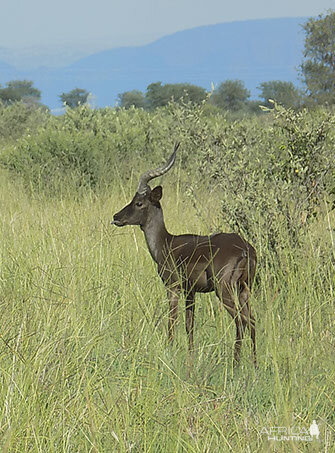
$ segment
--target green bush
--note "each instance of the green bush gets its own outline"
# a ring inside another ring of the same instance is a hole
[[[46,107],[34,104],[30,104],[19,102],[8,105],[0,102],[0,144],[5,144],[11,141],[13,141],[21,137],[25,134],[34,133],[40,126],[45,124],[49,119],[50,115]]]
[[[176,141],[180,141],[182,145],[178,157],[181,168],[181,183],[195,206],[200,206],[196,193],[215,194],[219,199],[217,227],[238,231],[253,242],[262,241],[275,251],[287,240],[291,245],[298,242],[306,227],[320,211],[323,201],[334,202],[334,164],[332,154],[334,139],[332,131],[334,116],[332,112],[325,109],[311,112],[304,110],[298,112],[275,105],[266,115],[234,121],[214,111],[209,113],[206,104],[196,105],[190,102],[172,103],[165,107],[149,113],[140,109],[108,109],[92,110],[86,106],[67,110],[66,114],[58,118],[52,117],[33,134],[27,134],[5,149],[1,157],[2,164],[11,171],[22,177],[26,185],[35,191],[57,194],[85,188],[97,190],[101,187],[112,185],[117,177],[123,180],[134,172],[138,176],[143,170],[159,164],[166,158]]]
[[[174,106],[174,114],[178,116],[180,126],[176,128],[184,138],[189,156],[191,150],[193,164],[188,160],[189,166],[193,165],[198,175],[190,186],[189,191],[194,194],[205,191],[209,194],[212,192],[221,199],[222,213],[218,223],[220,230],[227,224],[233,231],[237,231],[254,242],[263,241],[271,250],[277,250],[288,241],[291,247],[297,244],[308,225],[321,210],[324,201],[334,204],[334,166],[333,151],[334,137],[332,131],[334,120],[333,113],[325,110],[314,112],[303,111],[298,112],[275,105],[273,110],[269,112],[265,123],[262,118],[231,122],[220,116],[205,119],[200,108],[184,109],[184,113]],[[199,203],[197,198],[193,204]]]
[[[152,142],[158,145],[162,143],[163,131],[159,120],[155,122],[158,127],[153,126],[152,115],[135,109],[131,111],[107,109],[94,111],[84,106],[73,110],[69,109],[62,117],[52,118],[42,127],[33,134],[27,134],[12,145],[7,146],[0,157],[3,166],[22,178],[26,185],[34,191],[45,192],[57,194],[88,187],[95,189],[107,184],[112,184],[115,174],[120,172],[121,168],[131,170],[145,153],[152,151]]]
[[[18,144],[11,148],[2,156],[2,160],[7,168],[22,176],[24,182],[34,190],[49,191],[57,191],[68,184],[71,190],[89,186],[93,188],[105,177],[105,170],[108,166],[107,160],[108,156],[105,143],[86,131],[78,131],[75,135],[67,131],[50,130],[41,130],[36,136],[23,138]]]

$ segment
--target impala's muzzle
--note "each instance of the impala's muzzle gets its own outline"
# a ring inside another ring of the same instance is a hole
[[[114,219],[111,223],[111,224],[116,226],[121,227],[125,225],[124,223],[116,219],[116,220]]]
[[[124,226],[127,223],[123,220],[122,219],[122,214],[121,216],[122,211],[121,211],[117,213],[113,216],[113,221],[110,223],[113,225],[120,227]]]
[[[113,217],[113,221],[110,223],[113,225],[120,227],[133,223],[131,222],[132,214],[132,205],[131,203],[126,206],[120,211],[116,213]]]

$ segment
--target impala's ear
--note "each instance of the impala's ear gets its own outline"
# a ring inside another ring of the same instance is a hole
[[[162,197],[162,186],[157,186],[151,191],[150,196],[150,198],[152,202],[159,202]]]

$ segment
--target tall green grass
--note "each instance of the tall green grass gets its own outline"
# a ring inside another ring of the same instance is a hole
[[[146,247],[141,231],[133,227],[117,229],[110,226],[111,217],[131,197],[134,184],[115,181],[110,192],[97,194],[89,190],[82,198],[67,197],[60,199],[30,195],[17,183],[12,183],[2,174],[0,234],[0,298],[1,314],[0,359],[0,446],[2,452],[256,452],[306,452],[334,451],[335,401],[335,379],[334,218],[325,212],[304,239],[303,246],[295,250],[284,244],[278,255],[269,254],[260,230],[256,246],[260,261],[251,303],[257,320],[257,348],[259,367],[255,370],[252,364],[251,343],[248,336],[243,343],[241,367],[233,368],[234,324],[225,310],[221,310],[214,294],[196,296],[195,352],[193,358],[188,357],[186,334],[184,330],[184,303],[180,301],[179,322],[175,344],[169,347],[166,340],[168,304],[164,289]],[[199,213],[177,184],[171,184],[167,178],[164,188],[163,205],[167,226],[172,233],[193,232],[209,233],[217,218],[218,199],[207,199]],[[262,428],[295,426],[308,429],[314,418],[321,431],[321,441],[268,441]]]

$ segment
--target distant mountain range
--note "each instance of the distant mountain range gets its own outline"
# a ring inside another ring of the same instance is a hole
[[[94,95],[97,106],[115,105],[118,93],[134,89],[145,90],[150,83],[158,81],[165,83],[187,82],[210,89],[212,82],[215,86],[227,79],[242,79],[254,98],[259,94],[257,87],[261,82],[273,80],[291,81],[299,85],[298,67],[301,62],[304,45],[304,34],[301,26],[308,18],[292,18],[269,19],[227,23],[199,27],[169,35],[145,46],[118,48],[97,53],[79,60],[64,68],[41,68],[37,70],[21,71],[5,63],[0,61],[0,84],[15,79],[26,79],[33,80],[36,87],[42,91],[42,102],[52,108],[60,107],[59,95],[77,87],[86,89]]]

